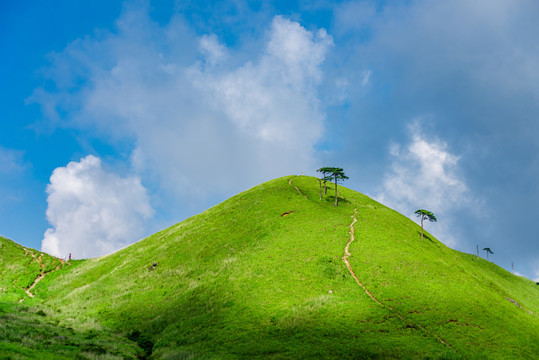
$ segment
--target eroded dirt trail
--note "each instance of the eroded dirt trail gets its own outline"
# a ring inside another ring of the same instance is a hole
[[[28,296],[29,297],[33,298],[34,296],[31,292],[32,289],[44,278],[47,273],[59,270],[61,265],[63,267],[65,264],[70,265],[70,263],[60,259],[60,264],[57,265],[55,269],[45,272],[45,265],[42,261],[42,253],[36,260],[36,257],[34,253],[30,253],[33,259],[37,261],[40,265],[41,271],[40,270],[40,275],[38,275],[30,287],[24,289],[25,292]],[[24,249],[25,251],[25,257],[30,252],[26,249]],[[25,298],[19,299],[19,303],[23,302]]]
[[[44,272],[40,272],[42,273],[37,277],[32,285],[27,289],[25,289],[25,291],[28,296],[33,298],[35,296],[29,291],[31,290],[36,286],[38,282],[42,280],[45,276],[45,274]]]
[[[351,254],[349,250],[350,244],[355,240],[354,229],[354,225],[357,221],[356,215],[357,213],[357,208],[356,208],[353,215],[351,215],[352,219],[352,223],[350,225],[350,239],[347,244],[344,250],[344,255],[342,259],[346,265],[353,278],[354,278],[358,285],[362,287],[367,295],[374,301],[382,306],[386,308],[401,319],[407,323],[410,323],[403,315],[398,312],[392,307],[378,300],[366,287],[358,278],[353,270],[349,261]],[[413,324],[428,334],[436,338],[441,343],[451,347],[451,345],[449,344],[436,334],[431,332],[421,325],[416,323]]]
[[[364,290],[366,293],[372,300],[381,305],[384,305],[370,293],[363,283],[361,283],[356,275],[353,270],[348,259],[352,255],[349,251],[349,247],[351,243],[355,240],[354,231],[354,225],[357,221],[356,214],[358,209],[354,209],[354,213],[351,217],[354,219],[350,225],[350,239],[346,246],[344,250],[344,255],[342,259],[343,260],[352,276],[356,281]],[[398,316],[404,319],[401,315],[397,313]]]
[[[452,346],[436,334],[430,331],[423,326],[407,319],[390,305],[384,303],[376,298],[359,279],[355,273],[349,261],[349,257],[351,256],[350,250],[350,246],[355,240],[355,231],[354,226],[357,221],[357,208],[355,208],[352,216],[351,214],[352,222],[350,225],[350,238],[344,249],[344,255],[342,259],[348,269],[350,273],[357,283],[373,301],[389,310],[390,312],[394,314],[407,324],[420,329],[431,336],[436,338],[439,342],[447,346],[452,348]],[[292,177],[289,181],[289,185],[294,187],[298,193],[304,197],[305,199],[309,200],[299,189],[298,187],[292,184]]]
[[[292,184],[292,179],[293,179],[292,177],[289,181],[289,185],[294,187],[300,195],[301,195],[306,199],[308,200],[308,198],[301,192],[297,186],[293,185]]]

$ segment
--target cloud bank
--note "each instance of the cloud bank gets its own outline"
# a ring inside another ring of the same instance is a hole
[[[321,138],[325,116],[319,105],[317,91],[322,75],[321,67],[333,39],[323,30],[308,31],[296,22],[277,15],[263,37],[257,40],[257,47],[245,49],[232,49],[221,43],[215,34],[195,35],[178,15],[165,26],[158,25],[149,18],[145,9],[128,7],[117,23],[117,31],[100,37],[75,41],[61,53],[52,55],[53,63],[51,71],[56,88],[55,92],[36,91],[33,98],[45,109],[62,109],[66,115],[54,114],[60,126],[79,129],[93,129],[98,137],[106,137],[111,145],[127,141],[131,143],[130,155],[131,165],[159,193],[167,192],[184,204],[195,203],[204,204],[206,199],[216,195],[225,196],[274,177],[306,171],[314,166],[314,145]]]
[[[459,157],[448,151],[446,143],[439,139],[426,137],[421,131],[420,122],[416,121],[409,127],[411,142],[404,147],[400,144],[393,144],[390,149],[391,164],[384,177],[381,189],[375,196],[376,200],[412,218],[415,210],[420,209],[426,209],[432,211],[442,223],[431,227],[434,234],[438,234],[440,240],[451,246],[457,245],[458,240],[454,237],[453,224],[453,214],[465,208],[469,213],[477,203],[461,175],[458,166]]]
[[[148,195],[137,176],[121,177],[104,169],[100,159],[89,154],[78,162],[71,162],[65,167],[60,167],[54,170],[47,188],[48,198],[47,219],[53,227],[46,230],[42,243],[42,251],[62,258],[71,253],[74,258],[85,258],[98,256],[109,253],[134,242],[143,234],[145,220],[151,216],[153,211],[150,205]]]

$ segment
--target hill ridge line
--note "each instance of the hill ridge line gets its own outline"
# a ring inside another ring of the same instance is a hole
[[[354,230],[354,225],[357,221],[356,215],[357,213],[357,208],[354,208],[354,214],[351,215],[352,219],[352,223],[350,225],[350,239],[345,247],[344,251],[344,255],[342,259],[352,276],[356,281],[364,290],[369,297],[374,301],[382,306],[387,308],[405,322],[407,322],[406,318],[391,306],[380,301],[369,291],[363,283],[362,284],[353,270],[350,263],[348,259],[351,255],[349,251],[349,247],[355,239]],[[419,323],[415,323],[416,327],[417,326],[427,333],[435,337],[439,341],[443,344],[451,348],[452,346],[435,333],[431,332]]]

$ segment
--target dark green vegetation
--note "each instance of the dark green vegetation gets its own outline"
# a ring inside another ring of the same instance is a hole
[[[24,265],[9,275],[2,271],[2,286],[7,292],[1,296],[0,333],[0,353],[14,357],[44,358],[54,348],[69,357],[110,359],[134,356],[159,359],[237,358],[432,359],[534,359],[539,352],[539,287],[529,280],[518,277],[481,258],[449,249],[426,232],[422,242],[419,226],[407,218],[361,194],[341,187],[338,207],[334,207],[330,196],[320,200],[318,179],[307,177],[286,177],[264,183],[181,223],[164,230],[112,255],[76,262],[47,274],[33,289],[36,298],[30,298],[12,282],[25,273]],[[2,239],[2,256],[4,263],[25,264],[24,251],[15,254],[17,245]],[[353,215],[358,219],[354,225],[355,241],[350,244],[348,261],[358,279],[379,303],[372,299],[351,275],[342,259],[350,234]],[[28,330],[28,322],[35,322],[39,336]],[[18,338],[26,341],[27,346],[18,345]]]
[[[437,222],[437,220],[434,214],[430,211],[422,209],[420,209],[415,211],[415,215],[416,213],[419,218],[420,216],[421,236],[422,241],[424,237],[424,225],[423,223],[425,219],[431,222]]]
[[[338,182],[343,181],[349,179],[349,177],[345,175],[343,168],[331,167],[323,167],[319,169],[318,168],[317,172],[321,172],[323,176],[319,180],[320,186],[322,181],[324,182],[324,194],[326,194],[327,189],[326,182],[333,179],[334,183],[335,196],[334,197],[335,201],[334,206],[338,206]],[[321,199],[321,186],[320,189],[320,194],[319,199]]]

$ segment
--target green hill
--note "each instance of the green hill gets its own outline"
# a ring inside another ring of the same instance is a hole
[[[539,352],[539,287],[529,280],[515,276],[493,264],[475,256],[451,250],[428,234],[421,242],[419,226],[407,218],[361,194],[339,186],[339,207],[333,207],[332,188],[320,201],[318,181],[314,178],[289,176],[271,181],[244,192],[202,213],[108,256],[76,262],[47,274],[33,289],[35,299],[18,290],[0,296],[3,306],[0,331],[8,326],[7,318],[29,314],[44,327],[39,343],[35,334],[21,335],[24,325],[9,330],[10,340],[0,345],[0,350],[9,355],[43,358],[54,352],[81,358],[101,358],[210,359],[233,358],[436,359],[534,359]],[[17,247],[3,240],[2,261],[21,265],[25,252],[5,257],[3,249]],[[2,280],[2,286],[25,273],[23,268]],[[32,348],[16,345],[21,341],[31,342]],[[354,277],[342,258],[348,261]],[[352,228],[355,239],[350,244]],[[349,243],[349,256],[344,254]],[[14,305],[20,297],[22,304]]]

